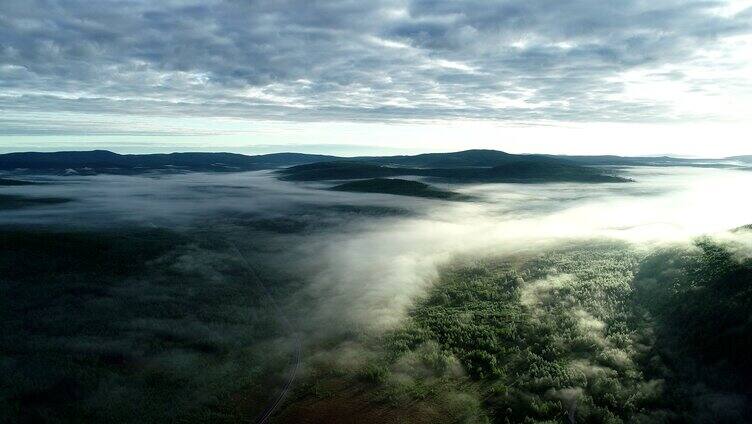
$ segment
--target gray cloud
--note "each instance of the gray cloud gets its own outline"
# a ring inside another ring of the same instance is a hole
[[[379,121],[464,118],[518,121],[606,121],[649,122],[717,117],[678,115],[664,99],[635,99],[624,95],[623,73],[632,70],[654,70],[653,80],[684,80],[696,90],[750,90],[748,82],[735,79],[711,81],[683,74],[681,69],[736,69],[738,61],[713,62],[699,59],[699,53],[734,35],[751,33],[752,15],[748,9],[727,15],[719,12],[724,3],[713,1],[626,1],[615,3],[594,0],[525,2],[472,0],[451,2],[425,0],[341,1],[162,1],[5,0],[0,5],[0,110],[27,115],[26,122],[17,122],[7,134],[41,134],[51,130],[32,116],[33,112],[63,111],[87,114],[222,117],[300,121],[322,120]],[[97,133],[113,132],[105,127]]]

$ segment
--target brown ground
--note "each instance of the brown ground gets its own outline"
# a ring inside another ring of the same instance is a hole
[[[276,424],[282,423],[309,424],[393,424],[401,423],[422,424],[430,424],[448,423],[447,418],[424,403],[417,402],[406,407],[397,408],[388,403],[376,402],[366,386],[346,383],[341,381],[328,384],[330,390],[326,396],[310,397],[290,403],[271,421]]]

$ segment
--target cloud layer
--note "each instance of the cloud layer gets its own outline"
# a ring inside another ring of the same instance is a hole
[[[9,118],[0,120],[3,135],[106,133],[107,123],[94,127],[51,122],[39,113],[67,113],[124,116],[215,117],[253,120],[378,122],[400,120],[473,119],[510,121],[623,122],[659,122],[694,119],[736,119],[726,112],[688,106],[700,99],[752,98],[752,87],[746,74],[752,27],[752,10],[742,2],[629,0],[616,3],[590,0],[528,2],[472,0],[449,2],[427,0],[339,1],[248,0],[162,1],[4,0],[0,6],[0,108]],[[119,126],[115,133],[130,133]]]

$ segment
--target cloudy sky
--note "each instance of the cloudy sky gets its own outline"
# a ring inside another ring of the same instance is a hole
[[[330,151],[341,154],[494,148],[517,152],[721,155],[752,153],[752,0],[619,0],[498,0],[441,1],[437,0],[330,1],[310,0],[100,0],[1,0],[0,5],[0,151],[25,149],[108,148],[117,151],[227,150],[257,152],[281,150]]]

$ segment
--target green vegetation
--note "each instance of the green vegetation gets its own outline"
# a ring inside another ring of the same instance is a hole
[[[154,230],[131,230],[107,232],[90,232],[78,231],[52,232],[44,229],[34,230],[24,230],[8,227],[0,229],[0,237],[5,241],[0,247],[0,276],[5,280],[39,283],[52,280],[58,281],[70,278],[103,278],[107,276],[115,276],[126,277],[142,271],[148,261],[155,259],[180,243],[181,239],[169,232]],[[60,287],[64,285],[58,282],[52,285]]]
[[[672,248],[644,256],[643,252],[621,243],[592,242],[551,250],[536,256],[517,256],[504,259],[462,260],[445,268],[431,290],[413,308],[405,325],[376,339],[367,340],[368,351],[378,352],[353,374],[353,380],[370,386],[370,402],[408,409],[425,404],[444,414],[447,393],[458,393],[470,399],[465,422],[532,423],[659,423],[676,422],[729,423],[748,422],[752,415],[749,402],[752,328],[748,312],[752,309],[752,261],[732,245],[701,238],[693,248]]]
[[[388,358],[397,361],[431,343],[437,343],[444,358],[456,358],[462,365],[470,380],[477,382],[476,391],[484,403],[489,418],[496,422],[564,422],[571,416],[582,422],[625,422],[630,420],[654,418],[665,414],[660,395],[660,383],[638,365],[645,360],[640,344],[647,337],[635,323],[628,302],[632,272],[639,258],[626,247],[619,245],[590,245],[551,252],[539,258],[510,261],[480,261],[447,269],[431,293],[414,308],[408,326],[387,337]]]
[[[417,299],[399,326],[379,334],[359,334],[358,328],[328,329],[329,321],[307,326],[302,367],[287,411],[291,423],[324,410],[332,417],[367,414],[371,422],[494,423],[737,423],[750,421],[752,270],[748,225],[720,238],[701,238],[692,244],[660,249],[603,241],[580,242],[501,257],[461,258],[443,268],[423,296]],[[348,271],[347,262],[327,252],[333,263],[320,264],[317,250],[304,245],[305,237],[313,234],[319,247],[332,241],[326,230],[342,230],[338,241],[348,240],[363,219],[374,232],[381,217],[386,221],[412,212],[385,206],[305,203],[278,213],[233,211],[183,227],[185,232],[132,228],[81,231],[40,228],[0,227],[0,417],[12,422],[234,422],[251,420],[285,382],[282,372],[289,364],[291,337],[271,299],[277,299],[294,323],[304,323],[325,303],[339,313],[339,303],[328,303],[312,283],[323,270]],[[372,179],[341,184],[334,189],[451,198],[455,195],[412,180]],[[510,163],[483,172],[509,173],[532,179],[541,172],[541,165]],[[249,276],[247,261],[277,278],[265,289]],[[303,266],[287,259],[307,253]],[[355,271],[342,278],[361,284]],[[318,164],[305,167],[311,172],[320,170]],[[254,252],[244,259],[237,251]]]
[[[400,179],[386,179],[378,178],[345,183],[331,188],[332,190],[341,191],[375,193],[381,193],[408,196],[431,198],[449,200],[461,200],[463,196],[454,192],[438,189],[429,185],[420,182]]]
[[[749,393],[752,388],[752,305],[752,259],[745,245],[723,243],[706,238],[697,241],[694,249],[673,248],[658,252],[642,263],[635,282],[638,305],[653,317],[662,352],[667,356],[683,359],[676,366],[675,380],[693,380],[709,389],[689,393],[683,388],[678,389],[682,396],[693,396],[696,402],[705,402],[717,392],[726,393],[725,399],[734,399],[733,393],[744,392]],[[744,399],[735,395],[737,404]],[[752,414],[748,403],[746,413]]]

